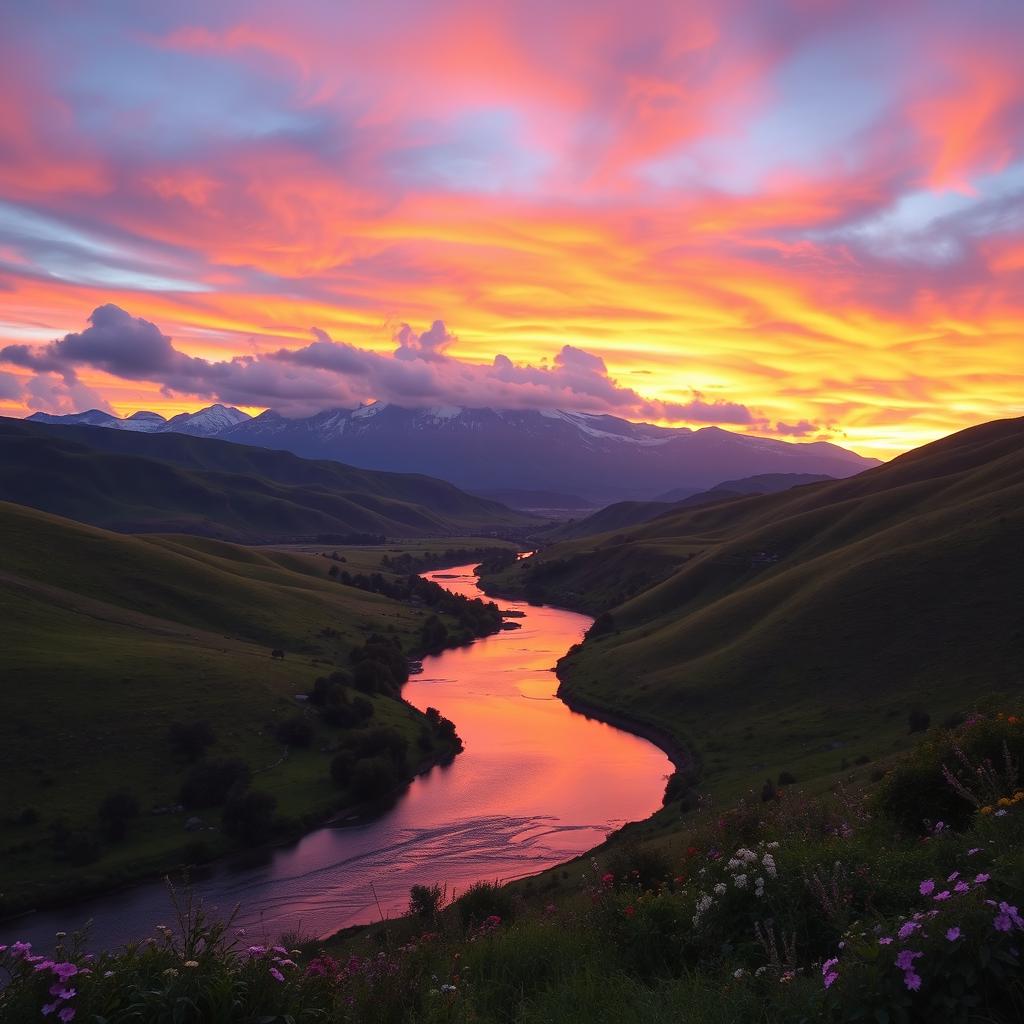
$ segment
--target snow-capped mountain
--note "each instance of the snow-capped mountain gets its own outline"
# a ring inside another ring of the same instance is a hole
[[[100,410],[93,409],[82,413],[56,415],[38,412],[26,417],[29,421],[54,424],[84,425],[151,433],[162,432],[184,433],[196,436],[214,437],[250,419],[249,415],[235,408],[217,404],[192,413],[182,413],[168,420],[160,414],[149,411],[138,411],[127,417],[120,418]]]
[[[167,432],[171,432],[210,437],[219,436],[228,430],[251,419],[248,414],[236,408],[216,404],[193,413],[182,413],[171,418],[162,429]]]
[[[601,415],[551,410],[505,410],[451,407],[410,408],[378,403],[353,410],[334,409],[293,420],[270,410],[218,435],[225,440],[287,450],[303,456],[335,459],[361,467],[435,475],[473,491],[503,488],[569,491],[599,501],[652,497],[671,487],[708,488],[725,479],[768,473],[813,473],[845,478],[878,463],[827,442],[796,443],[737,434],[718,428],[668,428]]]
[[[270,410],[256,417],[220,404],[164,421],[154,413],[138,413],[123,420],[95,410],[72,416],[32,415],[29,420],[192,434],[292,452],[303,457],[332,459],[359,467],[436,476],[472,491],[505,489],[569,491],[599,503],[627,499],[649,499],[671,488],[709,489],[721,481],[767,473],[812,473],[846,478],[878,463],[827,442],[796,443],[733,433],[720,428],[669,428],[607,416],[554,410],[506,410],[454,407],[406,408],[382,402],[357,408],[328,410],[303,418],[289,418]]]

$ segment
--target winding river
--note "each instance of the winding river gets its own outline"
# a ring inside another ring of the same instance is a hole
[[[451,763],[416,779],[395,806],[379,819],[353,826],[320,828],[291,845],[274,850],[260,866],[246,869],[219,867],[192,885],[206,905],[226,914],[239,907],[236,923],[250,934],[274,938],[290,931],[323,938],[343,927],[404,912],[411,885],[441,883],[455,896],[476,881],[510,880],[539,872],[592,848],[623,822],[645,818],[657,809],[671,765],[665,754],[650,742],[570,711],[555,695],[554,663],[582,635],[591,620],[569,611],[502,600],[501,607],[522,612],[520,627],[426,659],[423,673],[412,678],[403,691],[404,698],[419,708],[434,706],[455,723],[466,749]],[[71,931],[91,920],[91,946],[105,948],[145,936],[172,916],[164,884],[154,881],[61,910],[36,914],[4,923],[4,942],[17,936],[47,947],[57,930]],[[482,596],[471,565],[424,574],[452,591],[470,597]]]

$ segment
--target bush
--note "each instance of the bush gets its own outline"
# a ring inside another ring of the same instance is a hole
[[[194,721],[189,723],[175,722],[169,727],[168,738],[171,746],[174,751],[188,760],[193,761],[204,755],[208,747],[215,743],[215,735],[207,723],[200,721]]]
[[[265,842],[270,836],[273,830],[276,801],[274,797],[264,792],[249,791],[233,793],[225,805],[222,815],[222,822],[225,834],[247,845],[255,845]]]
[[[291,747],[306,748],[310,746],[314,733],[311,723],[302,714],[296,714],[279,723],[275,731],[279,741]]]
[[[511,920],[514,915],[515,907],[513,897],[510,891],[496,883],[480,882],[470,887],[464,894],[455,901],[461,921],[465,927],[479,926],[493,916],[504,922]]]
[[[127,833],[128,821],[138,817],[140,808],[137,799],[130,793],[124,790],[119,790],[109,795],[100,805],[97,812],[104,837],[110,841],[121,841]]]
[[[232,789],[242,790],[248,785],[250,778],[249,766],[239,759],[220,759],[201,762],[193,767],[185,778],[179,793],[179,801],[187,807],[194,808],[211,807],[223,803]]]
[[[400,779],[392,759],[384,757],[374,757],[357,761],[351,771],[350,784],[353,795],[360,800],[373,800],[388,795],[398,787]]]
[[[408,752],[408,742],[405,736],[393,728],[379,727],[355,735],[348,744],[358,759],[381,757],[388,757],[398,769],[403,771],[407,768]]]
[[[420,918],[433,919],[439,911],[443,897],[443,889],[436,884],[431,886],[417,885],[412,886],[410,890],[409,914]]]
[[[356,760],[355,755],[349,750],[343,750],[332,759],[330,767],[330,773],[334,784],[340,788],[347,788],[352,782],[352,773]]]

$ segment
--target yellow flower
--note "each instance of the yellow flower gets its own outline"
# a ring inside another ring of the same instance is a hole
[[[998,800],[998,806],[1003,807],[1009,807],[1011,802],[1008,798],[1004,797]]]
[[[993,810],[992,806],[985,806],[980,809],[980,813],[983,815],[988,815],[992,814]]]

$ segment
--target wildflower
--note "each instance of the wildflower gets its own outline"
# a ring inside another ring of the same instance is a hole
[[[165,977],[173,978],[179,976],[179,971],[174,968],[168,968],[162,972]]]
[[[778,849],[780,845],[778,841],[772,841],[767,844],[767,848],[771,850],[772,849]]]
[[[748,876],[745,874],[738,874],[734,876],[733,881],[737,888],[742,889],[746,888],[748,880]]]
[[[961,936],[961,930],[957,925],[948,929],[946,933],[946,939],[951,942],[957,941]]]
[[[904,973],[904,982],[907,988],[912,991],[917,991],[920,989],[922,980],[919,974],[917,974],[912,968]]]
[[[194,969],[199,967],[198,961],[192,960],[186,960],[183,965],[185,968]]]
[[[754,973],[756,977],[761,977],[768,969],[766,965],[764,965],[756,969]]]
[[[839,964],[838,958],[832,958],[824,962],[821,970],[823,975],[827,974],[835,967]]]
[[[893,938],[888,936],[884,936],[878,939],[879,945],[889,945],[893,943]]]
[[[727,890],[727,886],[723,883],[717,883],[714,887],[713,892],[718,896],[723,896]]]
[[[906,949],[899,952],[895,961],[895,965],[900,969],[905,971],[912,970],[914,961],[923,956],[923,952],[917,952]]]
[[[762,864],[768,876],[774,879],[777,875],[777,866],[773,856],[766,853],[762,859]]]
[[[933,880],[930,879],[923,881],[919,884],[919,893],[923,896],[928,896],[932,894],[935,888],[935,884]]]
[[[602,876],[601,881],[603,885],[608,886],[612,885],[614,882],[614,873],[608,872]]]
[[[276,981],[280,982],[284,982],[285,978],[281,971],[276,967],[269,967],[269,973]]]
[[[635,909],[631,904],[624,909],[624,913],[626,917],[631,918],[635,915]]]
[[[996,817],[1001,817],[1006,816],[1007,812],[1005,809],[1001,809],[996,811],[994,815]]]
[[[936,901],[944,901],[949,899],[952,893],[948,890],[944,890],[933,897]]]
[[[105,971],[103,977],[105,978],[109,978],[113,977],[115,972],[113,971]]]
[[[960,871],[954,871],[947,877],[947,882],[950,883],[955,882],[959,877]]]
[[[736,970],[733,974],[734,978],[738,980],[742,979],[747,973],[745,969],[741,967]]]
[[[901,939],[906,939],[915,931],[920,928],[920,924],[912,921],[908,921],[898,930],[898,937]]]
[[[248,947],[247,952],[250,957],[255,957],[264,955],[267,951],[267,947],[260,945],[253,945]]]
[[[998,931],[1009,932],[1014,925],[1019,929],[1024,929],[1024,920],[1020,917],[1017,907],[1009,905],[1006,901],[999,902],[999,913],[994,920],[994,926]]]
[[[449,984],[444,984],[440,986],[440,991],[446,993],[455,993],[457,990],[455,985]]]
[[[838,972],[833,971],[824,976],[823,980],[823,984],[826,990],[827,989],[838,980]]]
[[[980,808],[979,813],[983,815],[991,815],[993,811],[992,806],[987,805]]]
[[[1008,807],[1012,804],[1009,798],[1003,797],[997,801],[998,806],[1002,808]]]
[[[954,888],[954,892],[961,894],[966,892],[969,890],[969,886],[967,882],[963,881],[959,881]]]
[[[974,880],[976,884],[982,884],[990,880],[990,874],[982,872],[976,875],[975,880]]]
[[[79,968],[74,963],[68,962],[57,963],[52,965],[51,971],[59,977],[62,982],[66,982],[70,978],[79,973]]]
[[[973,856],[980,852],[981,852],[981,848],[972,848],[967,851],[967,856]]]

